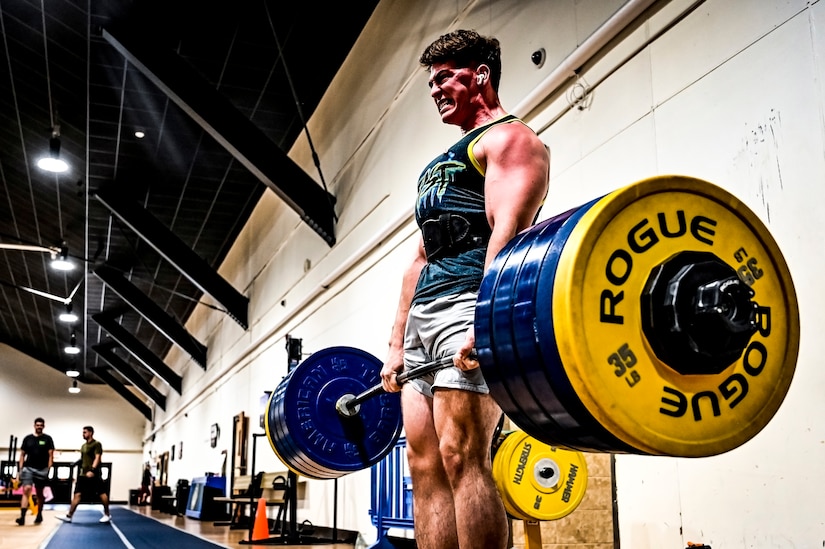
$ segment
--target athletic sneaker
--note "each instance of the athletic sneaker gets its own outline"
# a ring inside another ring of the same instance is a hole
[[[101,523],[107,523],[111,521],[111,516],[109,515],[103,515],[99,521]]]
[[[72,517],[68,515],[64,515],[66,516],[57,516],[56,518],[61,521],[68,523],[71,523],[72,521]]]

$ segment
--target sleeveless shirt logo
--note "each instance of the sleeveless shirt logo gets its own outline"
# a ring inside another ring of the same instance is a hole
[[[461,162],[450,160],[436,163],[424,172],[419,179],[418,186],[419,190],[418,203],[418,207],[432,207],[439,203],[449,185],[455,181],[456,174],[466,170],[466,165]]]

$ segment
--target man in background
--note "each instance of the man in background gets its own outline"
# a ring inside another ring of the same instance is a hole
[[[105,485],[101,477],[102,444],[94,438],[94,428],[90,426],[84,426],[82,434],[85,441],[81,448],[81,467],[80,474],[77,480],[73,497],[68,513],[64,516],[56,517],[64,522],[71,523],[75,511],[81,500],[92,501],[95,497],[99,497],[105,511],[99,522],[106,523],[112,521],[109,509],[109,500]]]
[[[42,515],[44,499],[44,489],[48,483],[48,474],[53,464],[54,443],[52,438],[43,432],[46,423],[43,418],[39,417],[34,420],[34,433],[28,435],[24,438],[20,447],[18,469],[18,477],[23,490],[20,507],[20,517],[14,521],[21,526],[25,524],[25,518],[28,511],[32,488],[34,486],[38,504],[36,517],[33,523],[38,524],[42,522]]]

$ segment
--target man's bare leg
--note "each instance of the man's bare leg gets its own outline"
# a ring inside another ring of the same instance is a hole
[[[414,523],[416,543],[420,549],[458,549],[459,545],[456,533],[455,505],[450,485],[444,470],[432,417],[432,400],[417,392],[409,386],[402,390],[403,413],[407,443],[407,457],[413,484],[414,510]]]
[[[37,513],[34,523],[38,524],[42,522],[43,507],[45,503],[44,491],[44,487],[40,486],[36,486],[35,491],[37,499],[38,506],[37,507]]]
[[[23,492],[21,497],[20,512],[20,517],[14,521],[21,526],[25,524],[25,519],[27,512],[28,514],[29,501],[31,494],[31,485],[27,485],[22,487]]]
[[[444,469],[452,487],[459,546],[463,549],[475,548],[486,549],[506,548],[509,535],[509,527],[505,510],[493,478],[490,452],[493,434],[501,416],[501,411],[491,396],[463,391],[442,389],[435,392],[433,415],[435,419]]]

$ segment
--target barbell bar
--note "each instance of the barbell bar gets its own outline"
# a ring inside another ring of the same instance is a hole
[[[357,395],[347,394],[342,395],[336,403],[336,409],[338,413],[344,416],[349,417],[356,415],[360,412],[360,404],[384,392],[383,384],[379,383]],[[430,362],[409,370],[399,373],[396,377],[396,382],[399,386],[410,380],[419,378],[453,364],[452,355]]]
[[[747,442],[765,427],[784,400],[794,373],[799,343],[799,311],[791,277],[778,246],[758,217],[733,195],[706,181],[684,176],[660,176],[637,182],[534,225],[511,240],[494,259],[481,282],[474,321],[478,359],[492,396],[515,426],[545,444],[581,451],[696,457],[725,453]],[[379,462],[390,451],[402,430],[399,394],[378,391],[363,400],[356,396],[380,384],[381,360],[355,348],[339,347],[316,352],[287,375],[271,396],[265,425],[272,447],[290,469],[313,478],[334,478]]]

